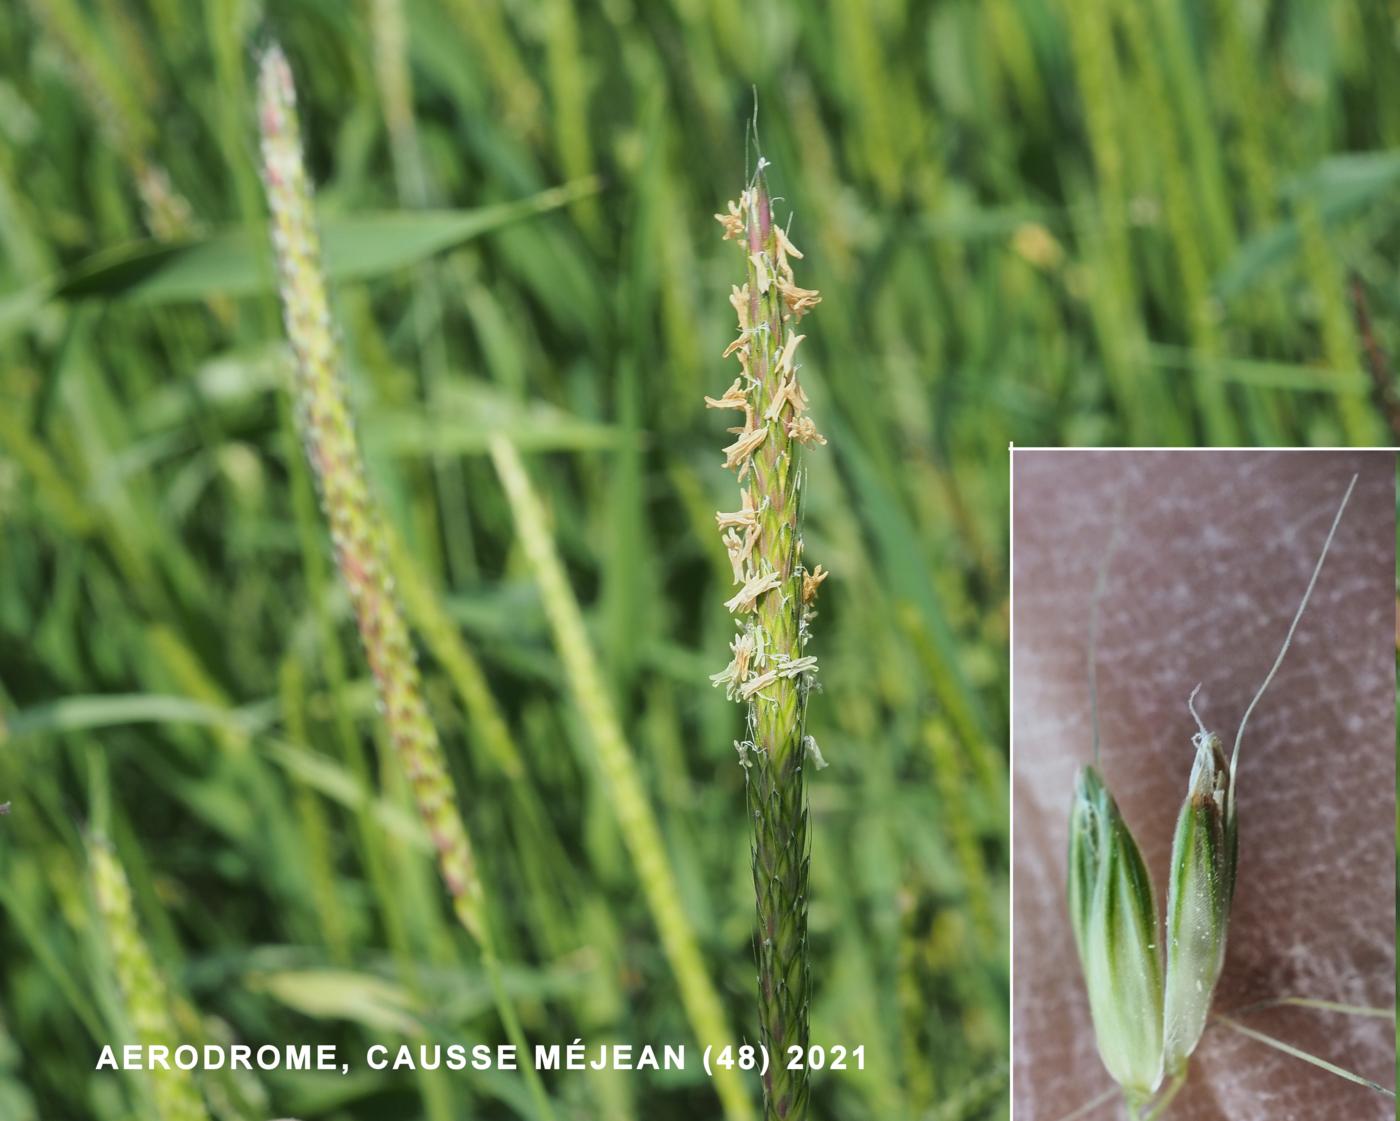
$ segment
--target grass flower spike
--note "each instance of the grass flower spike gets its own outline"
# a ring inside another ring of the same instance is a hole
[[[482,938],[481,891],[471,848],[462,825],[438,737],[426,707],[409,634],[393,590],[387,546],[365,476],[332,325],[297,117],[291,72],[282,50],[273,46],[261,60],[258,100],[264,175],[286,327],[296,359],[297,418],[331,531],[338,567],[347,586],[394,748],[411,782],[418,809],[430,831],[438,856],[439,869],[460,921],[479,942]]]
[[[308,177],[304,165],[292,75],[285,56],[275,45],[262,56],[258,81],[258,108],[264,179],[286,329],[294,352],[298,423],[329,525],[338,568],[345,582],[395,754],[409,780],[416,806],[436,849],[438,869],[459,921],[477,943],[502,1023],[521,1054],[528,1049],[515,1010],[505,990],[485,910],[484,893],[436,728],[428,712],[407,625],[396,597],[391,574],[389,540],[369,490],[341,368],[339,349],[331,318]],[[533,1065],[521,1067],[539,1118],[552,1118],[552,1110]]]
[[[94,836],[87,839],[90,882],[103,936],[129,1024],[141,1045],[173,1047],[179,1037],[171,1010],[169,992],[139,926],[127,875],[107,839]],[[202,1098],[191,1071],[177,1067],[149,1071],[143,1078],[149,1088],[156,1121],[210,1121]]]
[[[731,302],[738,314],[738,335],[724,354],[736,356],[742,373],[720,398],[705,398],[708,407],[739,412],[743,422],[729,430],[736,438],[725,450],[725,465],[735,470],[741,486],[740,510],[716,515],[738,588],[725,605],[737,620],[732,661],[711,680],[747,707],[747,738],[740,746],[753,829],[753,873],[757,904],[757,949],[761,1037],[770,1055],[764,1081],[765,1117],[784,1121],[808,1117],[807,1072],[788,1069],[788,1048],[808,1043],[809,972],[807,938],[807,892],[810,838],[804,778],[808,752],[804,726],[807,694],[817,669],[815,658],[803,654],[815,591],[826,573],[803,568],[800,514],[802,485],[801,444],[825,443],[806,414],[807,399],[800,386],[796,324],[820,299],[817,292],[796,286],[791,261],[802,256],[773,220],[763,159],[742,197],[717,216],[726,239],[738,242],[745,262],[746,282],[732,291]]]

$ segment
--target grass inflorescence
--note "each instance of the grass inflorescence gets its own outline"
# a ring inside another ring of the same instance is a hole
[[[103,940],[122,1000],[124,1023],[142,1046],[160,1045],[170,1048],[178,1036],[167,986],[137,921],[128,878],[108,838],[92,834],[87,843],[90,884]],[[148,1079],[142,1079],[158,1121],[210,1121],[202,1096],[191,1071],[179,1068],[151,1072]]]
[[[274,46],[265,53],[260,64],[259,109],[263,162],[286,327],[296,359],[295,399],[307,457],[314,470],[339,569],[348,589],[386,723],[398,757],[412,783],[418,806],[438,854],[441,874],[460,922],[479,942],[484,935],[481,890],[471,846],[464,831],[436,729],[427,709],[411,640],[394,589],[385,534],[367,482],[346,392],[321,262],[310,188],[305,170],[290,67],[281,49]]]
[[[364,649],[373,675],[380,711],[436,854],[439,872],[457,917],[480,948],[504,1024],[521,1052],[528,1050],[514,1007],[502,984],[480,878],[438,734],[428,710],[406,621],[395,594],[387,533],[369,489],[351,412],[330,310],[309,181],[305,169],[292,74],[282,49],[273,45],[260,62],[258,106],[263,165],[284,320],[295,358],[297,415],[307,457],[314,470],[341,577],[349,591]],[[553,1114],[532,1063],[522,1067],[540,1118]]]
[[[731,303],[738,316],[738,335],[724,353],[737,357],[741,373],[720,398],[706,397],[707,408],[736,411],[743,417],[724,456],[740,482],[740,510],[716,514],[737,589],[725,604],[738,624],[729,665],[711,680],[746,706],[746,734],[738,745],[752,819],[760,1030],[770,1058],[764,1084],[765,1116],[783,1121],[808,1117],[809,1083],[804,1062],[793,1066],[791,1048],[804,1058],[808,1048],[811,958],[808,942],[810,831],[805,775],[808,763],[822,760],[806,730],[807,696],[818,667],[815,656],[805,653],[816,594],[827,573],[819,566],[810,570],[804,565],[801,514],[805,477],[802,447],[826,442],[812,420],[799,375],[797,328],[804,314],[821,301],[818,291],[798,286],[791,261],[802,256],[774,219],[763,158],[755,175],[736,203],[715,217],[743,253],[746,280],[732,288]]]

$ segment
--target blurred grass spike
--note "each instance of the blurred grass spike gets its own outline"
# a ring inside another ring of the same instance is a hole
[[[87,842],[89,875],[103,940],[121,996],[126,1020],[142,1046],[162,1045],[169,1047],[180,1038],[171,1009],[170,996],[140,929],[127,876],[109,842],[104,837],[90,836]],[[158,1121],[209,1121],[209,1116],[191,1071],[175,1066],[165,1070],[151,1070],[140,1075],[140,1082],[148,1088]]]
[[[71,0],[28,0],[28,9],[57,50],[71,84],[86,103],[109,145],[121,157],[142,206],[143,220],[153,236],[160,242],[176,241],[197,229],[190,203],[172,183],[170,174],[151,154],[158,130],[134,90],[139,86],[110,55],[100,33],[95,34],[82,7]]]
[[[797,286],[790,261],[803,257],[773,218],[765,173],[767,162],[760,154],[750,186],[717,217],[725,239],[737,241],[745,259],[746,283],[732,289],[730,301],[738,316],[738,335],[724,354],[737,356],[742,373],[720,398],[705,398],[706,407],[742,412],[743,424],[728,430],[737,438],[726,450],[725,466],[735,468],[741,487],[741,510],[716,514],[739,591],[726,603],[738,625],[729,665],[710,680],[747,705],[747,741],[740,748],[753,827],[752,868],[756,898],[760,1028],[770,1059],[764,1082],[766,1118],[793,1121],[808,1117],[809,1084],[805,1069],[790,1070],[786,1057],[791,1047],[807,1048],[810,969],[807,924],[810,833],[805,782],[807,759],[821,760],[817,750],[808,751],[805,724],[807,695],[817,670],[816,658],[804,654],[817,591],[827,573],[820,567],[809,573],[802,564],[801,503],[805,475],[801,463],[801,445],[826,442],[806,413],[808,401],[798,378],[796,323],[821,300],[818,292]]]
[[[388,539],[369,489],[343,378],[313,215],[311,190],[304,164],[291,69],[280,47],[273,45],[261,57],[258,79],[258,113],[265,184],[285,325],[295,356],[295,391],[298,423],[330,528],[337,564],[346,585],[394,751],[409,780],[419,814],[433,841],[439,872],[459,921],[478,944],[503,1025],[520,1052],[527,1048],[513,1005],[506,995],[486,914],[485,895],[437,731],[428,712],[409,632],[396,597],[391,575]],[[552,1118],[552,1109],[532,1064],[521,1067],[539,1118]]]
[[[337,563],[349,592],[392,742],[412,783],[419,810],[433,837],[441,873],[460,921],[479,942],[483,934],[481,888],[471,848],[457,812],[455,794],[435,728],[428,713],[407,628],[397,602],[390,575],[387,544],[366,479],[342,373],[312,215],[310,187],[304,169],[291,72],[282,51],[274,45],[262,58],[259,81],[259,108],[264,173],[285,323],[296,359],[297,418],[331,532]]]

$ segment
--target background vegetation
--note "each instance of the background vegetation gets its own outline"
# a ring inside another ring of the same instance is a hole
[[[413,565],[399,574],[419,630],[430,692],[494,902],[492,917],[527,1033],[542,1039],[689,1040],[690,1030],[595,765],[595,727],[575,699],[486,446],[493,431],[520,443],[589,626],[594,673],[620,712],[694,930],[735,1034],[753,1034],[752,899],[735,708],[705,681],[726,660],[728,567],[712,521],[733,490],[721,466],[722,423],[699,399],[724,388],[734,259],[710,216],[743,186],[751,99],[809,283],[825,296],[810,322],[804,379],[829,446],[811,455],[807,555],[830,568],[814,645],[825,686],[809,717],[830,767],[813,780],[813,1039],[866,1046],[867,1072],[823,1075],[814,1089],[816,1117],[948,1118],[1006,1113],[1006,443],[1381,441],[1389,434],[1350,297],[1355,274],[1382,349],[1394,342],[1400,127],[1395,4],[1104,0],[631,2],[30,0],[0,22],[0,799],[13,805],[0,828],[0,1116],[152,1117],[148,1078],[91,1074],[97,1044],[163,1015],[188,1039],[377,1041],[501,1037],[473,948],[450,917],[382,729],[282,391],[288,361],[269,283],[255,154],[250,60],[261,43],[283,41],[296,72],[370,472]],[[509,1076],[358,1072],[351,1076],[206,1077],[198,1087],[219,1119],[529,1116],[528,1098]],[[565,1116],[709,1118],[721,1112],[713,1088],[688,1076],[570,1075],[550,1081]],[[145,942],[167,988],[156,1008],[132,1008],[117,980],[140,970],[130,936]]]

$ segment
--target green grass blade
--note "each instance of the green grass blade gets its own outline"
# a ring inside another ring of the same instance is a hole
[[[51,294],[58,299],[121,298],[145,305],[197,301],[219,296],[247,296],[275,291],[276,276],[256,245],[262,231],[236,229],[172,245],[145,242],[101,252],[78,265],[55,285]],[[595,194],[601,187],[596,177],[550,189],[518,201],[469,210],[376,213],[326,218],[322,224],[326,276],[333,281],[363,280],[395,272],[494,231]]]

